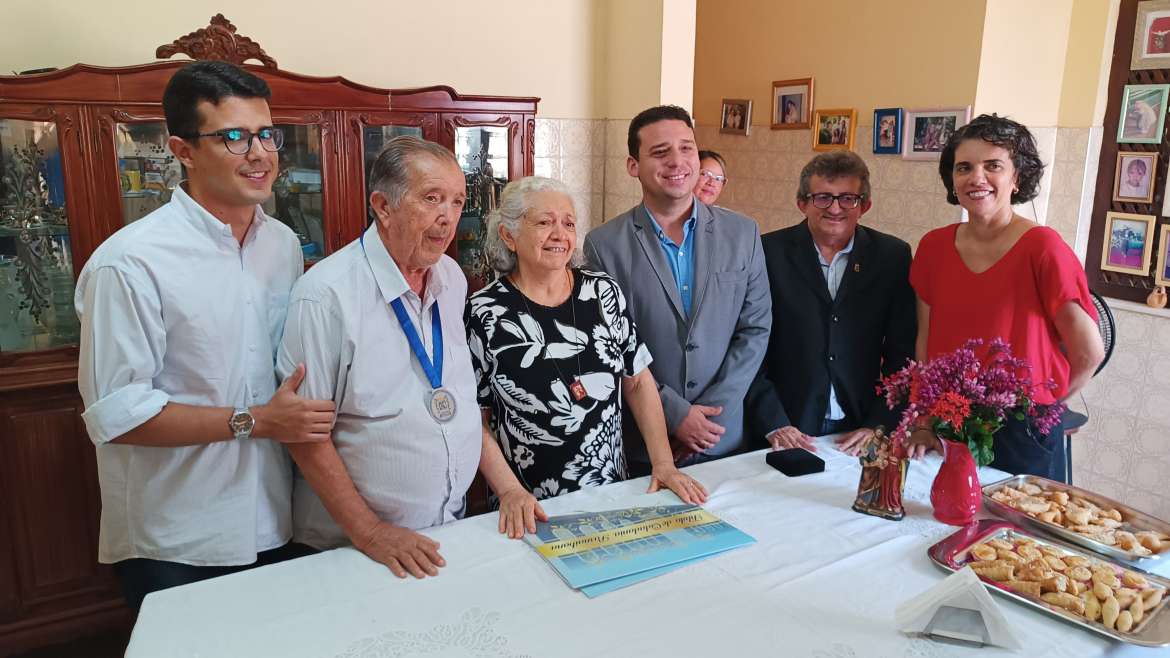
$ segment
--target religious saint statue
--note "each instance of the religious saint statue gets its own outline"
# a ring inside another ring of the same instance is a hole
[[[885,434],[884,428],[878,427],[875,432],[863,445],[859,459],[862,469],[857,496],[852,508],[855,511],[892,520],[901,520],[905,515],[902,499],[906,470],[908,465],[904,445],[900,442],[895,442]]]

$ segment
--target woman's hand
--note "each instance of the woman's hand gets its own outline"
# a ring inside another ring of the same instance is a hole
[[[673,492],[685,503],[698,505],[707,501],[707,491],[698,481],[683,473],[677,468],[672,465],[653,468],[649,487],[646,493],[653,493],[665,486]]]
[[[522,487],[518,486],[499,494],[499,532],[507,534],[509,538],[516,539],[521,538],[526,530],[530,533],[536,533],[536,521],[547,521],[548,517],[534,496]]]
[[[915,460],[920,460],[928,451],[933,450],[942,454],[943,448],[940,440],[930,429],[923,427],[919,427],[912,431],[905,444],[907,451],[907,458]]]

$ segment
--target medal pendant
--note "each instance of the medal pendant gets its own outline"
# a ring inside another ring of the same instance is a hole
[[[587,396],[587,392],[583,384],[578,377],[571,383],[569,389],[575,401],[581,401]]]
[[[431,416],[439,423],[446,423],[450,421],[455,417],[456,409],[456,404],[455,399],[451,392],[444,388],[440,388],[433,391],[430,396],[429,403],[429,411]]]

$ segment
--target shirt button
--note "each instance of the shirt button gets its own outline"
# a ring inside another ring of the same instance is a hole
[[[686,387],[689,389],[694,389],[697,385],[696,381],[691,380],[686,383]]]
[[[832,318],[832,322],[836,323],[839,322],[839,316],[835,315],[833,315]]]
[[[249,346],[249,352],[254,352],[256,351],[256,347],[253,345]]]
[[[692,343],[688,343],[685,347],[686,351],[691,352],[697,349],[697,345],[696,345]]]
[[[828,360],[831,361],[835,361],[835,355],[831,354],[828,355]]]
[[[251,305],[253,300],[251,299],[253,298],[249,297],[245,299],[246,303],[246,304]]]

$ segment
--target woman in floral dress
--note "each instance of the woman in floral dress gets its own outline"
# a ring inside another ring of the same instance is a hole
[[[620,288],[607,274],[578,269],[577,222],[571,197],[562,182],[530,176],[507,185],[498,208],[488,216],[487,253],[492,267],[501,277],[470,297],[464,319],[485,422],[480,468],[500,503],[500,531],[514,538],[535,530],[535,520],[546,518],[537,500],[580,489],[623,480],[627,475],[622,439],[622,407],[624,399],[646,440],[653,467],[649,492],[666,486],[687,503],[704,503],[707,494],[702,485],[674,467],[658,390],[648,366],[652,356],[640,341]]]

